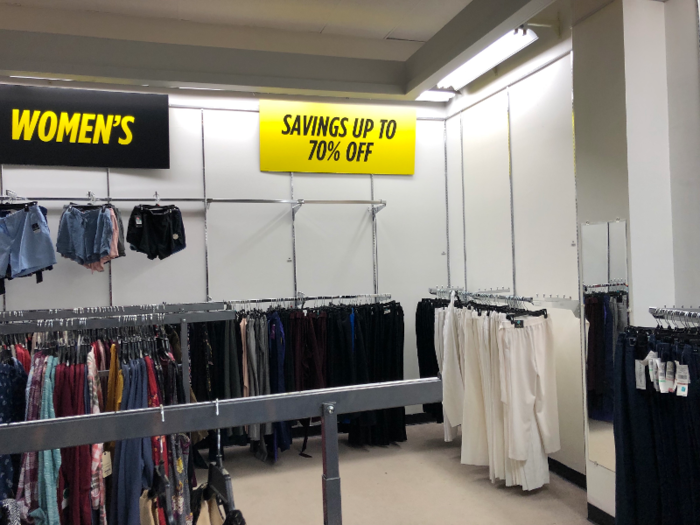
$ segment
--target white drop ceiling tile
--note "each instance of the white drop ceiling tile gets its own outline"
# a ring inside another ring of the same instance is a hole
[[[383,38],[392,31],[396,24],[398,18],[402,18],[413,10],[419,0],[342,0],[335,10],[323,32],[325,34],[332,34],[371,38]]]
[[[320,32],[324,26],[340,0],[273,0],[261,2],[254,0],[178,0],[181,19],[199,22],[270,28],[306,32]]]
[[[411,16],[404,17],[398,22],[393,30],[388,36],[390,38],[421,41],[427,41],[441,29],[472,1],[470,0],[442,0],[438,2],[419,2],[409,15]]]

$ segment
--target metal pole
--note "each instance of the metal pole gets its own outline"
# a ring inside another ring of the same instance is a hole
[[[338,433],[336,407],[334,402],[322,404],[322,444],[323,474],[322,478],[323,492],[324,525],[342,525],[341,491],[339,471]]]
[[[189,353],[188,330],[188,325],[186,319],[182,318],[180,325],[181,326],[180,333],[180,339],[182,359],[182,376],[185,399],[185,403],[190,403],[190,358]]]

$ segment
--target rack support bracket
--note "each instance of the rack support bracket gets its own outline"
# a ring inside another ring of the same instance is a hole
[[[336,406],[334,402],[322,403],[322,444],[323,474],[322,478],[323,492],[324,525],[342,525],[341,492],[339,470],[338,432]]]

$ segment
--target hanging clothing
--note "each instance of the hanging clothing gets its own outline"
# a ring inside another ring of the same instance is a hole
[[[0,363],[0,424],[23,421],[25,413],[25,391],[28,377],[23,366],[15,359],[10,359],[8,363]],[[1,455],[0,460],[0,500],[5,500],[14,497],[19,481],[19,455]]]
[[[465,464],[489,466],[489,479],[494,483],[502,479],[507,486],[519,485],[525,490],[536,490],[549,482],[548,455],[560,449],[556,380],[551,322],[548,317],[526,317],[516,320],[488,305],[465,308],[453,297],[446,309],[435,309],[435,330],[443,335],[440,342],[436,336],[434,346],[443,379],[443,396],[445,440],[450,442],[456,435],[456,427],[461,425],[462,437],[461,462]]]
[[[236,320],[191,325],[193,391],[198,400],[208,400],[255,396],[403,379],[404,313],[399,302],[351,306],[345,305],[303,309],[271,309],[266,312],[257,311],[241,312]],[[399,408],[340,416],[341,430],[348,432],[350,443],[354,445],[385,445],[406,440],[405,408]],[[252,451],[259,459],[277,461],[280,452],[290,449],[292,421],[271,424],[253,424],[244,429],[223,430],[221,434],[222,445],[250,442]],[[215,431],[210,431],[210,460],[215,458]],[[301,422],[308,430],[310,423],[308,419]]]
[[[421,378],[429,378],[436,377],[441,373],[436,346],[436,333],[435,312],[436,308],[444,308],[448,305],[448,301],[439,299],[423,299],[417,305],[415,323],[419,373]],[[442,403],[423,404],[423,411],[433,416],[439,424],[443,422],[443,410]]]

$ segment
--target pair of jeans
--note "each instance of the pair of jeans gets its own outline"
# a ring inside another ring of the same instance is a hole
[[[614,429],[616,456],[616,525],[659,525],[661,518],[660,483],[656,448],[652,424],[651,398],[655,393],[654,386],[645,372],[645,390],[636,389],[635,360],[643,360],[648,352],[648,343],[646,334],[637,335],[624,333],[619,336],[615,362],[615,386]]]

